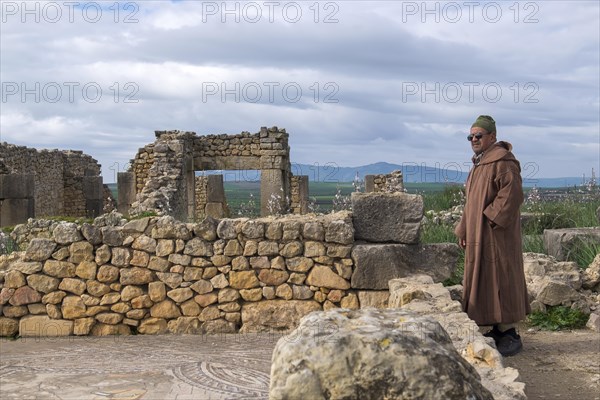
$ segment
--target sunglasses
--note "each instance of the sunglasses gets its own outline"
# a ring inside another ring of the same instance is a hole
[[[475,138],[478,140],[479,140],[485,135],[490,134],[488,133],[478,133],[474,135],[472,134],[470,134],[467,136],[467,140],[470,141],[472,141],[474,137]]]

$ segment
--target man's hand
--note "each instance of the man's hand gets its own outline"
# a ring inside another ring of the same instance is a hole
[[[466,239],[459,239],[458,241],[458,245],[463,249],[467,248],[466,247]]]

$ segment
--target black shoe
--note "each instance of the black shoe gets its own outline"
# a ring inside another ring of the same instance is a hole
[[[497,325],[494,325],[492,329],[483,335],[484,337],[488,337],[493,339],[496,345],[497,345],[500,339],[503,335],[503,333],[498,329]]]
[[[523,346],[520,336],[516,332],[515,328],[512,328],[504,332],[501,332],[501,336],[497,342],[497,348],[502,356],[506,357],[515,355],[521,351]]]

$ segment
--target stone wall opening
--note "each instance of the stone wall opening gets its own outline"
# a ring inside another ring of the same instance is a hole
[[[130,206],[124,202],[131,201],[124,198],[120,210],[127,208],[127,214],[138,215],[147,212],[155,212],[159,215],[170,215],[182,221],[194,220],[198,212],[197,193],[195,171],[237,171],[260,170],[260,216],[283,213],[289,209],[298,213],[306,212],[308,200],[308,190],[295,190],[295,196],[292,195],[292,186],[305,188],[301,180],[293,182],[289,154],[288,135],[284,129],[262,127],[258,133],[252,134],[245,132],[235,135],[224,134],[200,136],[193,132],[167,131],[156,131],[156,141],[141,148],[133,161],[131,172],[133,176],[124,190],[129,193],[132,185],[135,189],[135,200]],[[305,193],[306,199],[298,198]],[[223,203],[219,200],[214,203]]]

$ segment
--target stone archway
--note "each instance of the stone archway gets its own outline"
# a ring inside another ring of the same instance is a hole
[[[298,186],[298,177],[292,177],[289,153],[288,135],[284,129],[262,127],[258,133],[252,134],[245,132],[235,135],[224,134],[200,136],[193,132],[167,131],[156,131],[156,141],[140,149],[135,158],[130,172],[119,175],[119,189],[123,185],[124,194],[129,192],[130,196],[119,196],[120,210],[127,209],[130,214],[139,214],[146,211],[150,211],[173,216],[181,220],[190,220],[195,214],[195,171],[222,170],[261,170],[261,216],[269,215],[269,202],[277,201],[281,203],[279,209],[289,208],[298,213],[306,212],[307,189],[292,194],[292,185]],[[127,190],[127,186],[135,186],[135,199],[132,198],[133,190]]]

